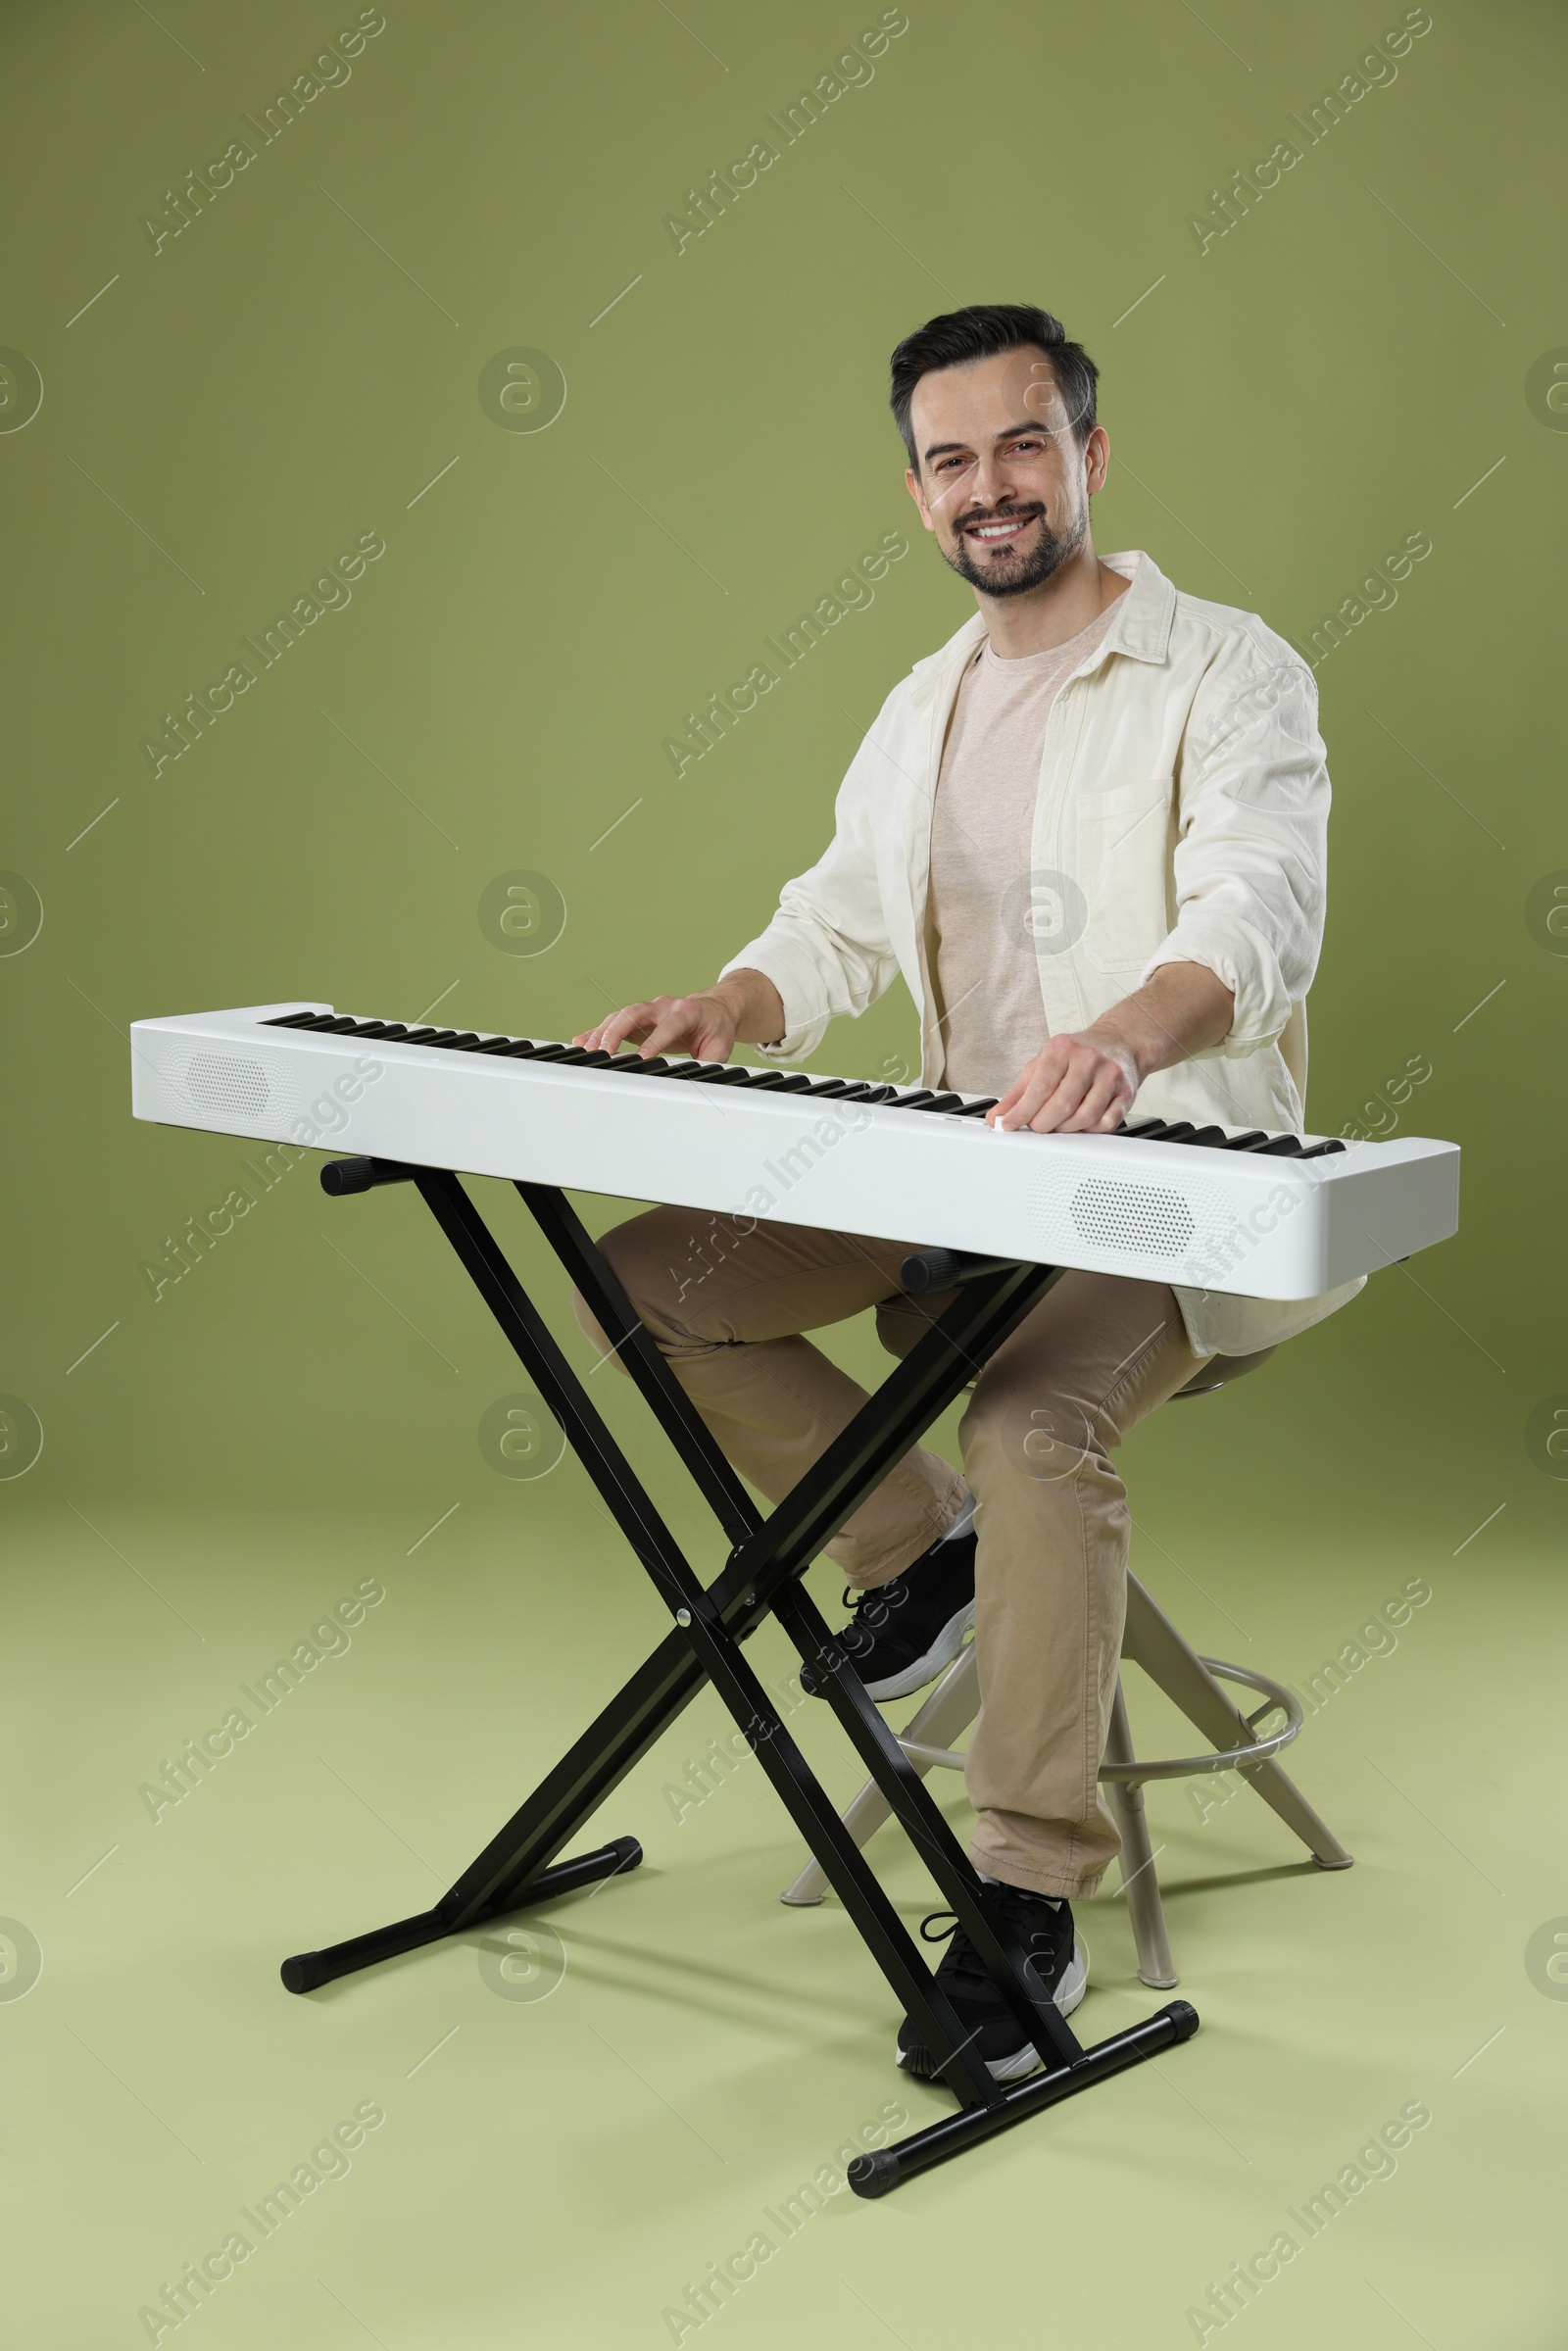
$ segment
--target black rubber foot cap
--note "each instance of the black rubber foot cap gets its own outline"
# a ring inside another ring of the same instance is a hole
[[[848,2169],[848,2182],[855,2193],[863,2198],[874,2199],[886,2194],[897,2185],[900,2176],[900,2164],[896,2149],[884,2149],[855,2156]]]
[[[315,1988],[319,1981],[316,1965],[318,1953],[306,1953],[287,1958],[281,1963],[280,1976],[284,1987],[292,1993],[301,1994]]]
[[[1199,2029],[1200,2019],[1197,2010],[1187,2000],[1179,2000],[1168,2004],[1161,2013],[1171,2018],[1174,2029],[1174,2037],[1177,2042],[1185,2041],[1194,2036]]]

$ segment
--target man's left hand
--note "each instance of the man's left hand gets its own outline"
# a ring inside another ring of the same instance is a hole
[[[1022,1071],[987,1117],[985,1123],[1006,1131],[1027,1127],[1039,1132],[1105,1133],[1115,1128],[1131,1105],[1141,1080],[1137,1058],[1128,1044],[1089,1032],[1054,1036]]]
[[[1110,1009],[1084,1032],[1052,1037],[986,1117],[998,1129],[1045,1132],[1105,1133],[1115,1128],[1128,1111],[1145,1078],[1221,1043],[1231,1032],[1236,1004],[1231,989],[1206,966],[1183,960],[1161,964],[1144,986]]]

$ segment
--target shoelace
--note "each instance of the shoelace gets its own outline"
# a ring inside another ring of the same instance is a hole
[[[855,1625],[858,1626],[863,1620],[874,1625],[906,1596],[905,1592],[894,1588],[902,1583],[902,1579],[894,1579],[892,1585],[865,1590],[844,1587],[841,1596],[841,1604],[849,1608]]]
[[[994,1993],[995,1989],[974,1946],[965,1935],[963,1945],[953,1959],[951,1974],[954,1981],[965,1988],[985,1989]],[[952,1911],[934,1911],[921,1920],[919,1932],[922,1939],[930,1944],[945,1941],[960,1931],[960,1922]],[[929,1931],[942,1918],[951,1922],[934,1933]]]
[[[895,1590],[900,1580],[895,1579],[893,1586],[859,1590],[847,1586],[842,1590],[841,1604],[850,1610],[850,1621],[839,1629],[835,1639],[846,1655],[856,1657],[874,1647],[876,1635],[890,1619],[892,1608],[906,1595],[903,1590]],[[888,1596],[890,1590],[894,1592],[893,1601]]]
[[[922,1939],[931,1944],[948,1939],[958,1930],[959,1922],[956,1913],[949,1911],[934,1911],[921,1920],[919,1930]],[[952,1923],[933,1934],[928,1931],[938,1919],[949,1919]]]
[[[973,1943],[965,1936],[965,1948],[960,1950],[954,1965],[954,1976],[966,1984],[976,1984],[995,1988]],[[921,1919],[919,1931],[922,1939],[929,1943],[943,1942],[961,1931],[956,1913],[939,1909]],[[1039,1930],[1026,1930],[1020,1936],[1025,1951],[1049,1983],[1049,1973],[1044,1963],[1050,1955],[1050,1937]],[[934,1933],[928,1932],[943,1918],[951,1922]]]

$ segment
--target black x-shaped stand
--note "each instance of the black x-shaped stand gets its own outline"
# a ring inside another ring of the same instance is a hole
[[[631,1837],[560,1864],[557,1855],[706,1684],[712,1682],[959,2103],[959,2112],[850,2165],[850,2186],[869,2198],[1031,2114],[1192,2036],[1199,2017],[1183,2000],[1088,2049],[1080,2045],[1005,1923],[989,1906],[978,1877],[804,1587],[803,1574],[861,1501],[955,1398],[1058,1277],[1056,1268],[947,1257],[945,1278],[959,1295],[779,1506],[762,1519],[639,1321],[620,1284],[560,1190],[518,1182],[515,1187],[733,1544],[724,1572],[704,1589],[455,1174],[365,1158],[323,1167],[322,1186],[333,1196],[408,1179],[416,1184],[674,1618],[671,1632],[432,1910],[282,1964],[284,1986],[300,1994],[360,1968],[636,1866],[643,1852]],[[742,1644],[770,1615],[783,1627],[1041,2058],[1044,2070],[1006,2089],[997,2083],[744,1654]]]

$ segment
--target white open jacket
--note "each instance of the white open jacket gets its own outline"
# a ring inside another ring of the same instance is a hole
[[[1102,559],[1131,580],[1102,641],[1061,687],[1046,727],[1033,828],[1030,876],[1018,878],[1030,896],[1046,1034],[1081,1031],[1171,960],[1208,966],[1236,996],[1233,1028],[1221,1045],[1148,1079],[1136,1097],[1137,1114],[1299,1131],[1304,1123],[1307,997],[1322,940],[1330,789],[1310,669],[1254,615],[1179,593],[1145,553],[1134,551]],[[979,612],[892,690],[838,791],[835,835],[819,862],[785,887],[773,920],[724,967],[761,970],[779,990],[788,1028],[767,1057],[799,1061],[813,1053],[833,1016],[860,1013],[902,973],[921,1012],[922,1084],[941,1078],[944,1054],[925,949],[930,829],[942,751],[962,669],[986,631]],[[1290,1336],[1332,1311],[1362,1286],[1358,1281],[1312,1300],[1285,1303],[1176,1290],[1196,1351],[1246,1354]]]

